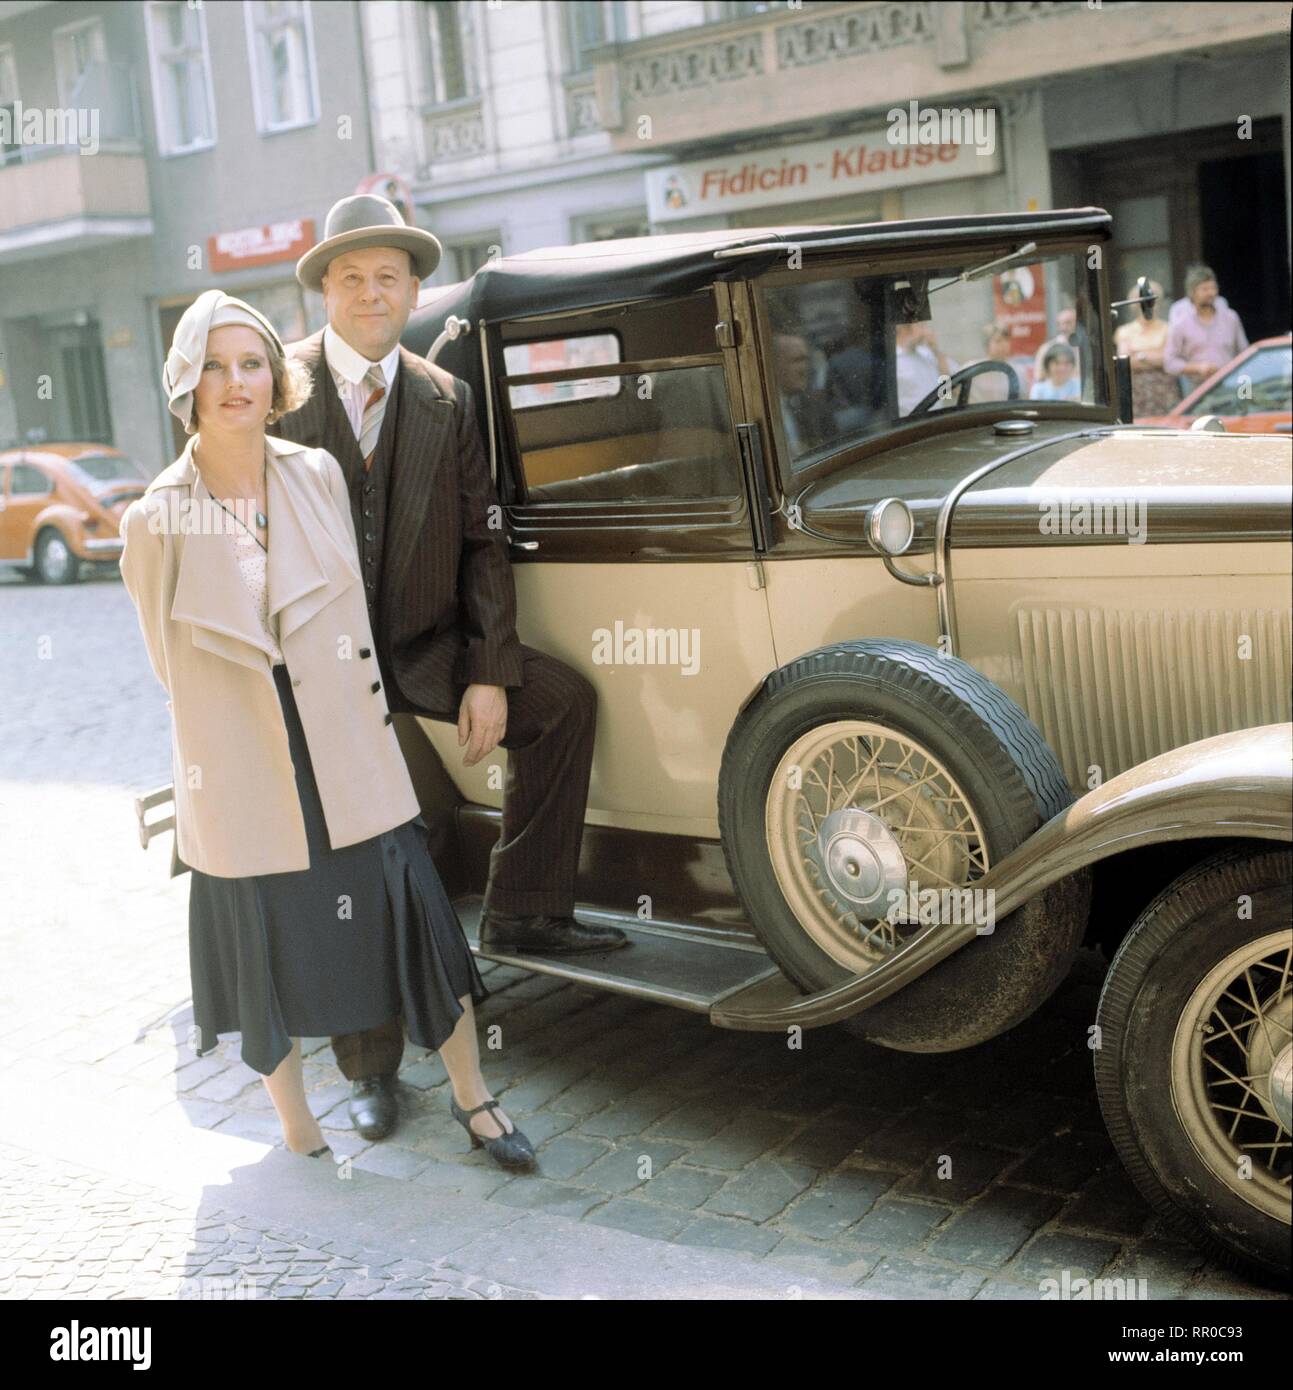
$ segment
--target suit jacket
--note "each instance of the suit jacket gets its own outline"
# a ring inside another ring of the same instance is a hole
[[[157,476],[123,514],[121,573],[137,611],[153,671],[170,696],[176,835],[171,875],[189,866],[222,878],[308,869],[308,847],[283,714],[271,668],[272,654],[228,535],[197,527],[194,506],[215,507],[193,463],[191,438],[182,455]],[[266,571],[270,615],[278,614],[278,644],[287,665],[333,849],[357,843],[415,818],[419,805],[377,675],[378,667],[359,570],[353,522],[341,467],[327,452],[265,437],[270,535]]]
[[[519,688],[523,683],[521,646],[516,633],[516,597],[502,516],[477,422],[469,384],[401,347],[394,405],[396,415],[379,593],[379,646],[389,655],[400,700],[395,709],[446,708],[461,692],[446,690],[445,672],[462,687],[473,682]],[[283,437],[332,452],[351,477],[364,468],[360,451],[326,362],[321,331],[287,348],[311,373],[314,389],[305,406],[279,419],[274,428]]]

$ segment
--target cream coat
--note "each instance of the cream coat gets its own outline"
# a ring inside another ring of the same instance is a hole
[[[157,476],[123,516],[121,574],[135,605],[153,669],[170,696],[176,831],[172,876],[188,866],[218,877],[235,877],[307,869],[308,848],[283,715],[271,670],[271,652],[227,535],[181,530],[176,520],[213,502],[192,460],[192,439],[181,456]],[[277,613],[279,645],[289,672],[333,849],[360,842],[416,817],[420,808],[390,716],[380,677],[359,568],[351,511],[341,467],[329,452],[266,436],[269,542],[266,572],[271,620]]]

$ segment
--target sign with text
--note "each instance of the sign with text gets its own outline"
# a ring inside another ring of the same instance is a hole
[[[998,145],[984,154],[972,143],[890,143],[888,126],[839,138],[721,156],[651,169],[646,175],[650,221],[657,223],[768,206],[938,182],[999,172],[1002,164]]]
[[[208,256],[211,270],[217,272],[237,270],[284,261],[295,261],[315,244],[315,230],[313,219],[297,219],[216,234],[208,238]]]

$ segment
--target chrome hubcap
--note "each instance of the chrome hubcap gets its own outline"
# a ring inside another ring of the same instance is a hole
[[[894,889],[905,894],[907,867],[906,860],[894,834],[879,817],[857,808],[845,808],[828,814],[819,828],[815,845],[807,846],[806,853],[815,858],[822,872],[823,882],[840,914],[854,912],[866,920],[885,915],[891,901],[890,894]]]
[[[953,777],[926,748],[904,734],[879,723],[848,719],[819,724],[792,741],[772,774],[765,801],[765,835],[770,862],[786,902],[811,941],[839,965],[857,974],[869,971],[928,929],[911,923],[906,908],[913,891],[958,889],[982,877],[989,865],[987,845],[978,817]],[[902,910],[894,914],[895,892],[902,893]]]
[[[55,578],[61,578],[67,571],[70,558],[70,550],[59,536],[54,536],[45,543],[44,554],[46,573]]]

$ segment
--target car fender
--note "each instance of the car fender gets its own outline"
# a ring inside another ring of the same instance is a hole
[[[1093,790],[1046,823],[973,885],[980,892],[992,892],[995,918],[1001,919],[1058,881],[1115,854],[1159,843],[1225,837],[1293,841],[1293,722],[1236,731],[1178,747],[1141,763]],[[813,1027],[843,1021],[894,993],[976,937],[975,923],[949,925],[936,950],[923,949],[918,959],[901,949],[877,969],[806,996],[779,973],[719,1001],[709,1013],[713,1024],[734,1029],[776,1031],[795,1025]]]
[[[54,501],[39,513],[32,524],[30,550],[34,553],[36,539],[42,530],[52,526],[59,531],[71,549],[80,555],[83,550],[84,533],[83,524],[87,517],[85,509],[63,501]]]

